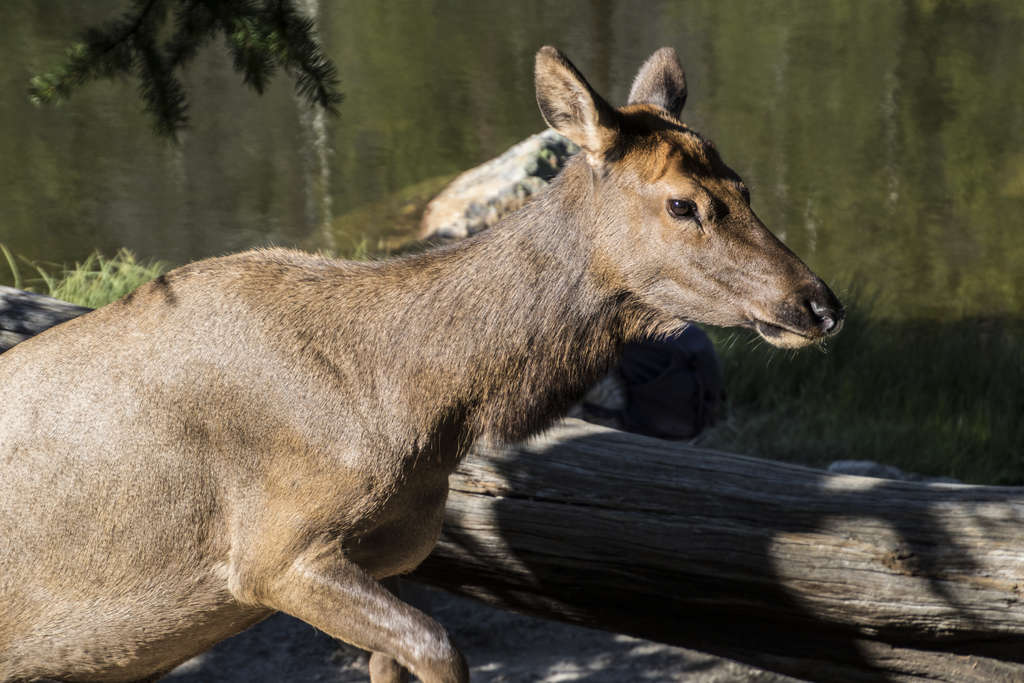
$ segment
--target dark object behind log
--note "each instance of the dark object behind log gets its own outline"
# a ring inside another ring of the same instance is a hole
[[[668,439],[684,439],[694,437],[715,422],[724,398],[724,383],[717,355],[708,336],[697,325],[690,325],[679,334],[627,344],[617,370],[624,381],[627,395],[621,425],[627,431]]]

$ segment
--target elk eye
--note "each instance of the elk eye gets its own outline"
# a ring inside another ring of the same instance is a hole
[[[692,200],[684,199],[669,199],[667,203],[667,210],[674,218],[697,218],[697,209],[696,205]]]

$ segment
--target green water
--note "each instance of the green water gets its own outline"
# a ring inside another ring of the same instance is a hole
[[[114,15],[126,4],[116,0],[7,0],[0,5],[0,241],[31,260],[78,261],[96,247],[111,255],[119,246],[175,263],[268,243],[340,250],[408,236],[415,221],[401,205],[410,186],[432,187],[542,128],[531,85],[533,53],[546,42],[563,48],[600,91],[621,104],[638,64],[659,45],[675,45],[687,71],[691,95],[683,119],[715,140],[724,157],[747,181],[760,217],[825,278],[880,293],[879,309],[891,317],[953,320],[965,316],[1018,316],[1024,308],[1024,5],[1014,1],[986,2],[611,2],[308,2],[319,13],[323,41],[338,67],[346,97],[339,119],[317,117],[300,104],[282,76],[262,98],[244,88],[218,44],[205,52],[187,75],[193,127],[178,148],[153,137],[131,81],[91,85],[59,109],[35,109],[23,94],[30,74],[52,67],[78,29]]]

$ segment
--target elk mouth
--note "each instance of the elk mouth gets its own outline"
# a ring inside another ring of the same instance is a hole
[[[744,324],[747,328],[752,329],[763,339],[774,346],[782,348],[798,348],[810,345],[831,334],[822,334],[818,331],[812,336],[783,326],[758,319],[754,319]]]

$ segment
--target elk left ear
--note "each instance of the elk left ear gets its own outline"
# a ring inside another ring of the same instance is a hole
[[[685,75],[674,49],[670,47],[663,47],[652,54],[639,70],[632,85],[628,100],[629,104],[645,103],[661,107],[674,117],[679,118],[686,100],[687,90]]]
[[[548,125],[586,151],[589,159],[599,157],[613,145],[618,134],[618,113],[587,82],[582,75],[563,53],[552,47],[546,45],[537,52],[535,64],[535,77],[537,101],[542,115]]]

